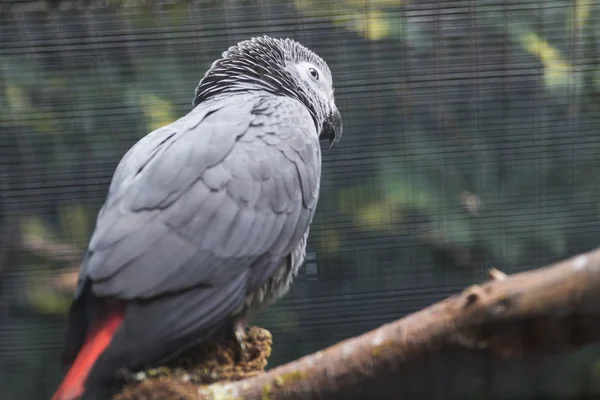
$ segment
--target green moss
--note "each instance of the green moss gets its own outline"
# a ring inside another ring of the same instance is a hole
[[[372,353],[371,353],[373,357],[378,357],[380,356],[382,352],[382,347],[384,346],[375,346],[372,351]]]
[[[148,377],[153,377],[164,376],[169,377],[167,376],[172,376],[172,371],[169,367],[165,366],[158,366],[160,367],[149,369],[145,371],[144,371]]]
[[[267,383],[263,388],[262,400],[269,400],[272,388],[271,384]]]
[[[284,382],[284,378],[280,376],[279,376],[275,378],[275,385],[279,387],[283,386]]]
[[[227,383],[228,384],[215,384],[204,386],[199,388],[199,393],[201,398],[208,398],[216,400],[239,400],[240,398],[237,394],[233,392],[231,384]]]
[[[275,378],[275,384],[280,387],[284,386],[287,383],[301,380],[305,377],[304,373],[300,371],[294,371],[289,373],[283,374]]]

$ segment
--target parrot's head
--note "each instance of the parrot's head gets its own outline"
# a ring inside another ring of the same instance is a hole
[[[243,41],[225,51],[220,59],[215,61],[200,82],[196,89],[193,104],[195,106],[206,100],[219,94],[239,92],[264,91],[297,99],[307,107],[313,118],[321,139],[330,140],[331,147],[341,139],[343,127],[341,115],[335,103],[332,74],[326,62],[312,51],[292,39],[279,39],[263,36]]]

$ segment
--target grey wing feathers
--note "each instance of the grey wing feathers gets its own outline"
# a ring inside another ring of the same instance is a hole
[[[284,98],[256,99],[241,97],[237,102],[234,98],[199,106],[185,117],[143,139],[126,154],[116,171],[107,200],[90,243],[86,274],[94,283],[93,289],[96,294],[121,297],[125,299],[148,298],[201,285],[222,287],[252,269],[252,276],[268,277],[270,272],[281,264],[302,239],[312,220],[318,195],[320,170],[320,152],[315,127],[306,109],[294,100]],[[260,281],[241,280],[238,297],[242,296]],[[268,118],[255,111],[257,102],[265,102],[260,110],[278,110]],[[308,123],[291,125],[291,117]],[[288,140],[281,140],[281,135],[289,135]]]

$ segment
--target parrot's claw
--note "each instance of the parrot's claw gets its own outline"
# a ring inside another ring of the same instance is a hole
[[[235,324],[234,329],[234,335],[236,340],[239,347],[238,349],[239,351],[237,359],[242,362],[245,358],[246,350],[245,341],[246,337],[247,323],[245,319],[242,319]]]
[[[245,328],[240,328],[242,329],[236,329],[235,332],[236,339],[242,351],[245,351],[245,345],[244,340],[246,335],[245,330]]]

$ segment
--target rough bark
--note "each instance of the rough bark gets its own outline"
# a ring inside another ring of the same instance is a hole
[[[162,398],[193,400],[222,399],[308,399],[393,398],[434,398],[436,385],[431,383],[432,375],[456,376],[459,368],[477,382],[477,372],[489,364],[486,360],[526,359],[531,356],[539,360],[558,351],[572,350],[600,338],[600,248],[548,267],[508,276],[497,270],[490,270],[491,282],[469,287],[462,292],[427,308],[357,337],[349,339],[323,350],[263,373],[264,363],[256,364],[258,375],[232,383],[227,377],[225,381],[204,385],[196,385],[173,378],[152,379],[126,387],[127,396],[118,400],[155,399],[152,395],[166,394]]]

